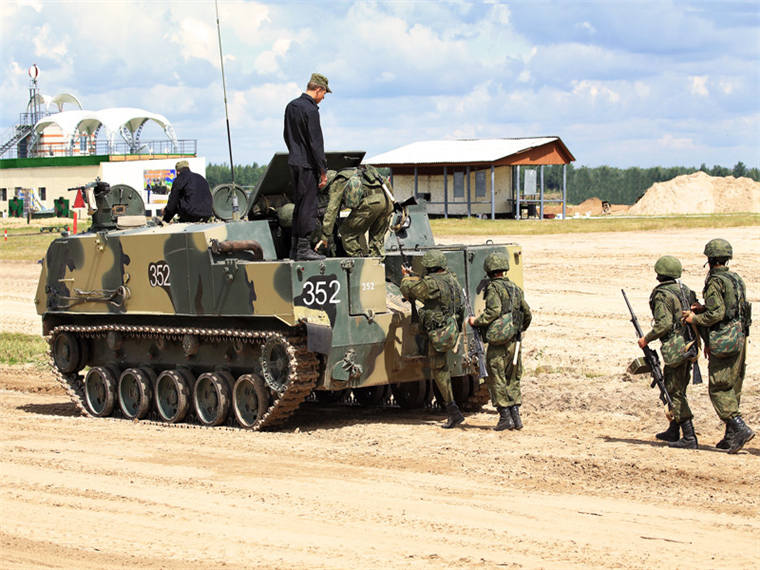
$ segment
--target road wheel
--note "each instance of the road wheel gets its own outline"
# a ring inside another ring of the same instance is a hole
[[[169,423],[176,423],[182,421],[185,417],[189,408],[189,403],[190,391],[188,377],[190,375],[178,370],[165,370],[157,377],[155,393],[156,408],[162,420]]]
[[[197,380],[193,393],[194,407],[200,422],[207,426],[216,426],[222,424],[227,417],[230,404],[230,390],[228,382],[232,384],[233,378],[227,373],[212,372],[202,374]]]
[[[407,382],[391,385],[392,392],[397,404],[404,409],[412,409],[421,407],[426,400],[428,392],[428,383],[425,379],[417,381]]]
[[[356,388],[353,389],[353,394],[357,403],[364,407],[378,406],[383,402],[387,395],[389,387],[388,385],[380,385],[374,386]]]
[[[152,397],[152,384],[151,379],[146,371],[138,368],[131,368],[124,371],[119,378],[118,390],[119,402],[122,411],[127,419],[141,419],[146,416],[150,408]]]
[[[117,385],[118,371],[105,366],[91,368],[88,372],[85,379],[85,404],[88,411],[95,417],[105,417],[111,414],[115,405]]]
[[[51,349],[56,367],[63,373],[67,374],[75,372],[81,369],[80,365],[81,361],[81,349],[79,341],[76,336],[69,332],[60,332],[53,338]]]
[[[258,375],[252,374],[247,374],[239,377],[234,386],[233,390],[232,403],[234,412],[239,424],[244,428],[249,429],[254,428],[261,420],[269,408],[269,393],[262,379]]]

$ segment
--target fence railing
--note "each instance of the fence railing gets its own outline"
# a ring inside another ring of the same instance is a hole
[[[112,144],[105,140],[92,142],[89,138],[83,137],[71,147],[64,142],[46,143],[38,143],[32,149],[24,144],[26,140],[3,153],[2,159],[29,158],[87,156],[102,155],[137,155],[148,156],[174,154],[197,155],[197,139],[178,140],[176,145],[170,140],[155,140],[141,141],[136,149],[124,141],[116,141]]]

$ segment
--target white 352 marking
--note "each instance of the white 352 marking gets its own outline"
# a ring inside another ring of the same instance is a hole
[[[156,263],[150,263],[148,268],[149,278],[149,283],[151,287],[161,287],[170,286],[170,266],[164,261],[160,261]]]
[[[342,301],[337,297],[340,290],[340,283],[337,279],[329,282],[323,281],[314,282],[308,281],[304,284],[303,295],[304,304],[308,306],[316,305],[321,306],[327,304],[338,304]]]

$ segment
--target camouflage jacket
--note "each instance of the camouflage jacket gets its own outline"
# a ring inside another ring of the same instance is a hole
[[[708,327],[717,327],[737,317],[738,313],[738,298],[731,279],[729,275],[736,279],[746,296],[746,287],[742,279],[738,274],[731,272],[724,266],[718,266],[711,269],[707,276],[703,292],[704,302],[706,309],[703,313],[694,315],[693,321],[697,326]]]
[[[356,175],[356,169],[346,169],[338,172],[334,180],[329,186],[328,193],[328,198],[322,223],[322,239],[326,241],[333,232],[335,223],[340,212],[344,207],[344,198],[347,191],[356,191],[355,186],[361,183],[361,178]]]
[[[382,187],[385,183],[391,193],[390,183],[385,180],[373,166],[368,165],[360,168],[347,168],[339,171],[327,190],[328,196],[322,224],[322,239],[326,241],[333,232],[334,225],[341,210],[345,208],[354,208],[366,196],[384,191]],[[321,201],[319,207],[323,207]]]
[[[527,330],[532,320],[532,314],[530,308],[525,300],[523,290],[505,276],[493,278],[488,283],[484,292],[485,306],[484,312],[475,319],[474,326],[486,327],[498,318],[509,311],[522,313],[518,316],[521,320],[520,332]]]
[[[647,343],[657,339],[664,341],[675,331],[683,328],[681,321],[682,310],[689,310],[689,307],[682,308],[679,285],[674,279],[658,284],[651,293],[649,302],[653,317],[653,328],[644,336]],[[696,299],[696,294],[683,284],[683,292],[690,306]]]
[[[453,316],[457,319],[458,326],[461,327],[464,313],[463,307],[464,303],[463,295],[455,274],[446,268],[445,270],[426,274],[421,278],[413,276],[406,276],[401,280],[400,289],[405,297],[411,300],[418,299],[425,305],[419,312],[419,318],[422,329],[426,332],[440,328],[444,325],[448,317]]]

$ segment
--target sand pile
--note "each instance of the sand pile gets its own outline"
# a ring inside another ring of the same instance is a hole
[[[748,178],[720,177],[712,177],[702,171],[691,174],[679,176],[669,181],[655,184],[647,190],[643,197],[628,210],[627,214],[638,215],[736,213],[760,213],[760,184]]]

